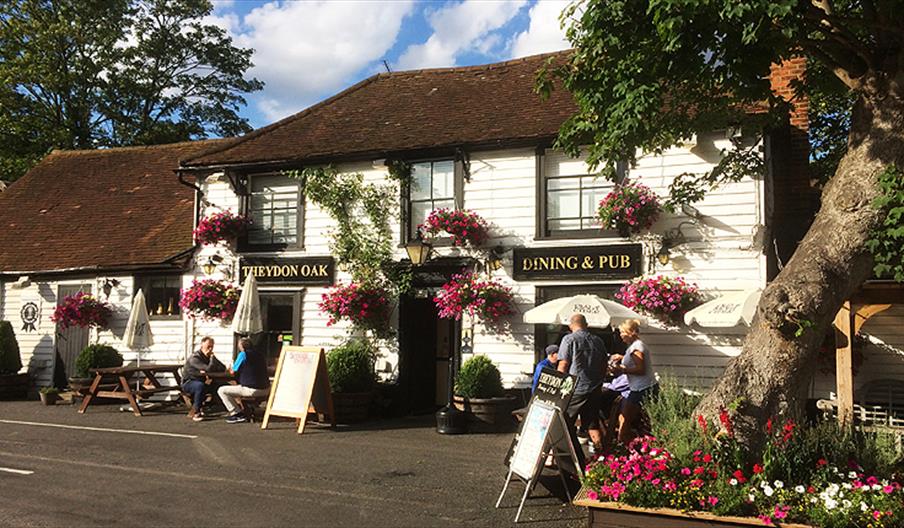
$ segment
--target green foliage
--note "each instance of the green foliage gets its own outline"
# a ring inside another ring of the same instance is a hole
[[[896,166],[891,165],[878,176],[880,186],[882,193],[874,202],[874,206],[884,214],[881,222],[872,232],[866,247],[874,254],[875,266],[874,271],[878,277],[892,277],[899,282],[904,282],[904,175]]]
[[[334,392],[341,393],[348,393],[367,392],[372,390],[376,381],[374,371],[374,360],[376,352],[372,344],[365,340],[359,339],[352,339],[333,349],[327,356],[327,362],[331,387]]]
[[[233,136],[250,130],[249,123],[237,113],[246,102],[241,94],[262,89],[261,81],[243,78],[250,66],[252,50],[234,47],[226,31],[203,21],[213,10],[209,0],[10,0],[0,3],[0,114],[0,178],[14,180],[52,148],[81,148],[162,143],[216,136]]]
[[[467,398],[490,398],[504,395],[504,390],[501,378],[501,373],[488,357],[483,355],[475,355],[462,364],[455,383],[455,394]]]
[[[77,377],[91,377],[90,369],[95,368],[105,368],[122,366],[123,362],[123,358],[113,347],[106,345],[97,344],[87,346],[79,355],[76,360],[76,369]]]
[[[9,321],[0,321],[0,374],[17,374],[22,367],[19,348],[12,325]]]
[[[46,386],[39,389],[39,393],[41,394],[48,395],[58,395],[60,391],[56,387],[50,386]]]
[[[644,408],[650,419],[652,436],[661,440],[663,444],[668,446],[670,451],[677,460],[686,461],[691,460],[693,451],[699,448],[700,440],[699,430],[695,427],[693,417],[694,409],[702,398],[699,394],[691,393],[683,389],[675,378],[669,377],[663,377],[660,381],[660,388],[658,397],[651,399],[644,404]]]

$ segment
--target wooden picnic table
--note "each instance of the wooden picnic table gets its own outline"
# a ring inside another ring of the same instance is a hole
[[[95,397],[115,398],[128,400],[135,415],[143,416],[137,400],[143,399],[155,394],[169,392],[176,392],[185,400],[185,396],[182,392],[180,371],[183,365],[163,364],[155,364],[151,363],[138,366],[127,366],[89,369],[95,377],[83,400],[78,412],[83,414]],[[157,375],[171,372],[175,381],[175,385],[162,385]],[[140,388],[136,389],[134,384],[130,382],[135,375],[145,376]],[[115,377],[116,381],[112,383],[103,383],[105,378]]]

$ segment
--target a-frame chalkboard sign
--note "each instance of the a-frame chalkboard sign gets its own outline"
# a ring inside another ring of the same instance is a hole
[[[284,346],[281,351],[261,428],[267,429],[271,415],[298,418],[298,434],[303,433],[308,413],[312,410],[330,417],[331,426],[335,426],[335,416],[325,354],[322,348],[316,347]]]

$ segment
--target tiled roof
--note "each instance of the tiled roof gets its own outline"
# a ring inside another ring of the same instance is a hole
[[[172,257],[193,247],[192,235],[194,190],[179,183],[175,172],[181,159],[233,140],[213,140],[154,146],[72,151],[54,151],[0,195],[0,273],[93,268],[102,269],[162,264]]]
[[[396,152],[474,145],[491,145],[555,137],[562,123],[577,110],[570,93],[556,89],[545,102],[533,91],[537,70],[549,59],[562,60],[566,51],[480,66],[395,72],[377,74],[301,112],[244,136],[228,147],[215,148],[196,157],[183,159],[184,166],[207,166],[336,158],[370,154],[376,158]]]

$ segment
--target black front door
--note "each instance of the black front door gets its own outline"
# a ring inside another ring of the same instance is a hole
[[[299,345],[300,318],[301,292],[261,292],[260,297],[263,332],[254,336],[254,345],[257,350],[264,352],[269,367],[275,367],[283,345]]]
[[[400,357],[399,362],[399,377],[400,387],[407,400],[407,411],[414,413],[425,413],[433,411],[445,403],[447,396],[449,361],[452,349],[457,338],[453,321],[438,318],[436,308],[431,298],[417,298],[410,296],[404,296],[400,299],[399,326]]]

